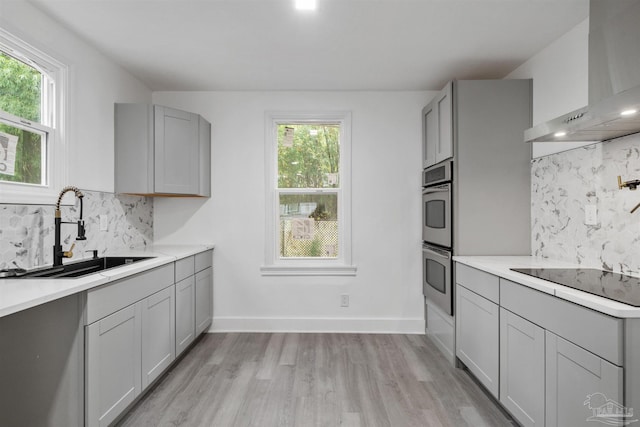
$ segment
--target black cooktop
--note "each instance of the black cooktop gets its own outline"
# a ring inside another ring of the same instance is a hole
[[[511,270],[549,281],[596,295],[636,307],[640,307],[640,278],[625,275],[596,269],[577,268],[579,269],[549,268],[532,269],[528,268],[512,268]]]

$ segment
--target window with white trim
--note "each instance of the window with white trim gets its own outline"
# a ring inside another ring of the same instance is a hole
[[[355,275],[351,254],[351,194],[350,190],[351,116],[349,112],[331,113],[266,113],[266,231],[265,264],[261,270],[266,275]]]
[[[66,66],[0,28],[0,203],[38,203],[54,204],[57,192],[66,182],[66,151],[63,144],[64,92],[66,80]]]

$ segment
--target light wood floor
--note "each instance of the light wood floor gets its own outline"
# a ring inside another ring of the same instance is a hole
[[[158,382],[157,386],[140,401],[119,425],[124,426],[357,426],[458,426],[489,427],[515,425],[463,370],[453,368],[441,355],[427,337],[415,335],[323,334],[288,334],[228,333],[224,334],[206,334],[184,358]]]

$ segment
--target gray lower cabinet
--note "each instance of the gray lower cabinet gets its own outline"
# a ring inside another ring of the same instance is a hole
[[[624,405],[623,324],[622,319],[615,318],[474,268],[456,263],[456,355],[485,387],[491,392],[522,426],[570,427],[593,426],[594,422],[612,420],[601,417],[593,418],[598,410],[615,412]]]
[[[594,409],[606,404],[617,405],[622,405],[623,391],[623,368],[616,366],[588,351],[546,330],[546,427],[583,426],[593,426],[594,422],[588,419],[594,415]]]
[[[523,318],[512,313],[500,307],[500,401],[504,406],[517,420],[523,427],[536,426],[545,426],[545,332],[542,328]]]
[[[205,269],[196,273],[195,278],[195,315],[196,335],[206,331],[212,323],[213,309],[213,271],[211,266]]]
[[[176,356],[180,354],[192,343],[196,336],[195,329],[195,277],[192,275],[176,283],[176,333],[175,350]]]
[[[457,284],[456,289],[456,355],[485,387],[498,399],[499,393],[499,305]]]
[[[212,270],[212,249],[87,291],[85,317],[85,426],[108,426],[119,418],[127,407],[151,385],[194,340],[198,335],[210,326],[212,318],[213,279]]]
[[[142,301],[142,388],[144,389],[154,381],[168,367],[175,358],[175,300],[174,285],[167,288],[148,297]]]
[[[141,363],[142,303],[138,302],[114,313],[86,327],[86,362],[87,426],[106,426],[113,422],[128,405],[141,393],[142,387]]]

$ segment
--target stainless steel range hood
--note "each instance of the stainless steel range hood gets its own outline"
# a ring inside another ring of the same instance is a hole
[[[525,142],[601,141],[612,139],[640,132],[640,0],[590,0],[589,60],[589,105],[547,122],[538,125],[525,131]]]

